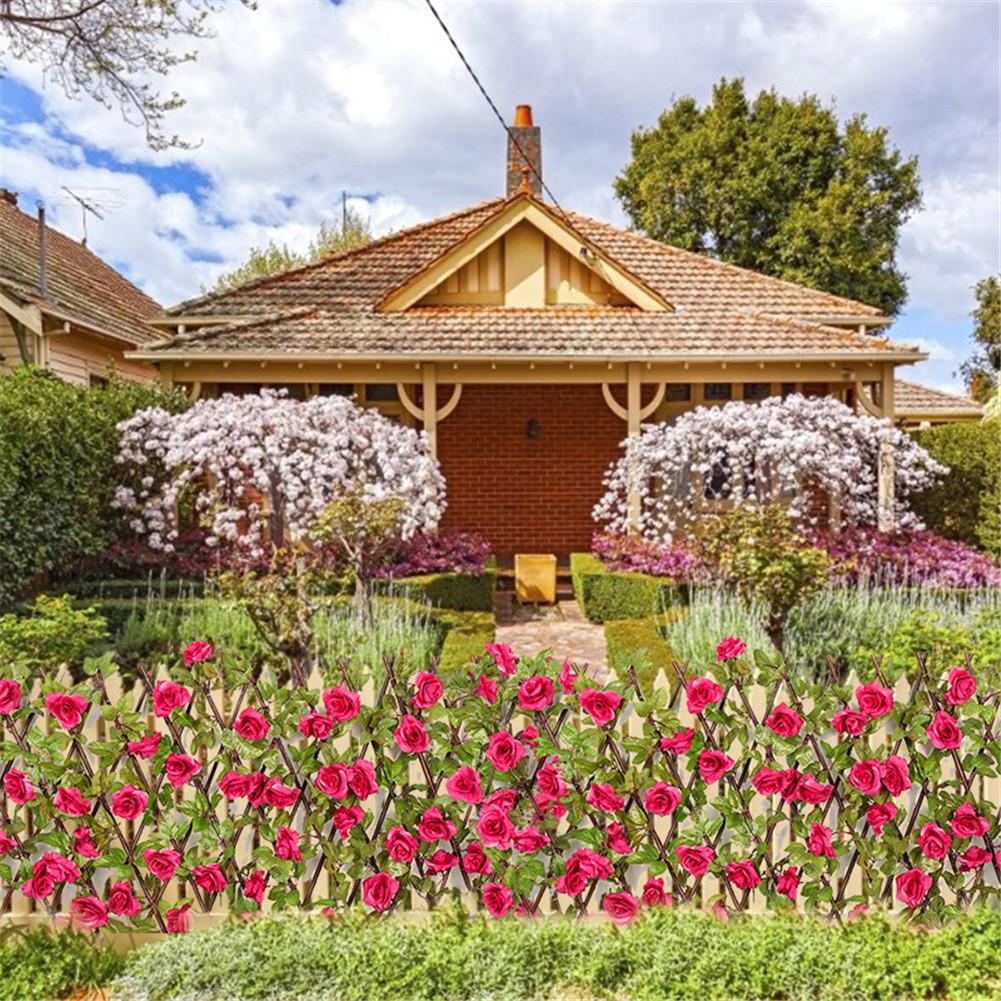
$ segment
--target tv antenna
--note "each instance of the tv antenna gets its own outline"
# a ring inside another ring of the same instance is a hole
[[[83,236],[81,243],[86,248],[88,235],[87,230],[87,219],[88,213],[92,214],[97,218],[103,221],[104,217],[97,204],[87,199],[76,193],[66,186],[61,187],[81,207]]]

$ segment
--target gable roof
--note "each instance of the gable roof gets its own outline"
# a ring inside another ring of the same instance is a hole
[[[919,418],[954,417],[981,418],[984,411],[983,405],[970,398],[897,378],[895,382],[895,396],[894,407],[896,416],[915,419]]]
[[[38,306],[42,312],[94,332],[134,345],[147,345],[163,339],[163,334],[148,322],[161,313],[162,307],[113,268],[81,244],[50,226],[46,226],[47,295],[42,294],[40,280],[38,220],[20,210],[4,198],[0,198],[0,291],[22,302]]]
[[[495,199],[385,237],[355,250],[171,307],[156,323],[163,325],[185,324],[189,331],[137,355],[146,358],[282,355],[304,358],[314,355],[494,356],[509,355],[625,357],[790,354],[849,357],[876,353],[882,359],[915,360],[924,356],[914,348],[841,327],[841,321],[887,323],[876,307],[762,275],[670,246],[575,213],[563,215],[536,200],[520,194],[513,199]],[[659,313],[625,306],[551,306],[538,310],[497,306],[410,306],[397,312],[382,311],[388,298],[501,216],[517,200],[527,200],[572,233],[610,265],[666,304]]]

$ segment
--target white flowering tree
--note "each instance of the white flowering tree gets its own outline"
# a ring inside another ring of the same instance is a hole
[[[184,413],[173,414],[157,408],[141,411],[118,426],[121,435],[118,461],[129,468],[129,486],[118,487],[116,505],[135,512],[132,528],[146,536],[151,547],[170,551],[178,534],[179,511],[190,510],[209,533],[209,545],[224,543],[262,561],[281,549],[308,549],[316,540],[313,534],[329,509],[350,499],[354,537],[342,554],[359,572],[366,552],[389,536],[405,540],[417,532],[435,530],[444,508],[444,479],[423,435],[343,397],[318,397],[298,403],[279,391],[262,390],[259,394],[200,401]],[[364,538],[369,525],[380,533],[380,540]]]
[[[795,522],[808,523],[814,519],[810,508],[819,491],[832,501],[845,525],[874,525],[880,521],[878,470],[880,454],[892,456],[896,479],[892,515],[899,527],[915,526],[916,519],[907,506],[907,496],[926,488],[945,470],[906,434],[888,420],[858,415],[835,398],[792,395],[784,399],[773,397],[757,403],[732,402],[718,408],[700,407],[679,417],[676,422],[644,426],[640,435],[627,440],[624,454],[606,475],[606,492],[594,509],[594,518],[612,532],[637,531],[648,540],[668,542],[690,522],[717,509],[716,500],[728,505],[784,503]]]

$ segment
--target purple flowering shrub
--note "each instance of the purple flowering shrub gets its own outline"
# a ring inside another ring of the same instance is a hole
[[[700,582],[706,578],[707,569],[702,559],[698,555],[676,543],[669,545],[652,542],[636,534],[613,534],[595,533],[592,542],[592,553],[601,560],[607,570],[615,572],[634,572],[669,578],[679,582]]]
[[[458,572],[475,575],[482,574],[491,551],[489,542],[480,535],[455,530],[435,533],[417,533],[405,542],[396,542],[380,557],[379,566],[372,570],[373,577],[384,578],[397,578],[443,572]]]

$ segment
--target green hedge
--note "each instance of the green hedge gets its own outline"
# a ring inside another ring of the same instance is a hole
[[[640,618],[655,614],[678,601],[681,593],[678,587],[666,579],[638,573],[608,571],[597,557],[586,553],[573,553],[570,557],[570,566],[575,595],[586,616],[593,621],[600,622],[612,620]]]
[[[461,611],[493,612],[497,573],[495,565],[491,563],[479,575],[457,572],[446,572],[414,576],[391,580],[380,580],[376,582],[376,589],[384,593],[394,593],[417,601],[428,602],[431,606]]]
[[[439,668],[443,672],[461,670],[472,658],[483,656],[485,646],[493,641],[495,636],[495,617],[493,612],[456,612],[452,610],[440,610],[432,613],[434,619],[442,625],[444,634],[441,644]]]
[[[114,986],[114,1001],[300,1001],[382,1001],[494,999],[615,998],[624,1001],[771,999],[905,1001],[939,998],[962,1001],[998,998],[1001,982],[997,958],[1001,943],[997,914],[986,910],[965,916],[941,931],[917,931],[881,916],[840,924],[823,924],[793,916],[767,916],[721,922],[699,910],[658,909],[626,929],[559,918],[535,921],[467,919],[449,910],[427,922],[367,921],[353,916],[342,920],[267,919],[227,925],[210,931],[172,938],[130,954],[125,973]]]
[[[624,682],[629,680],[629,668],[635,668],[643,692],[648,696],[659,673],[663,671],[669,685],[675,682],[673,664],[676,657],[662,634],[663,627],[681,613],[681,608],[669,612],[641,618],[607,620],[604,624],[608,664]]]
[[[30,931],[8,925],[0,933],[0,1001],[43,1001],[94,994],[120,974],[124,966],[124,958],[112,949],[107,941],[95,940],[94,935],[63,932],[55,934],[44,928]]]
[[[986,422],[947,424],[915,432],[915,438],[935,459],[950,467],[950,472],[937,486],[914,497],[911,505],[930,529],[943,535],[981,548],[995,556],[1001,556],[1001,419]]]

